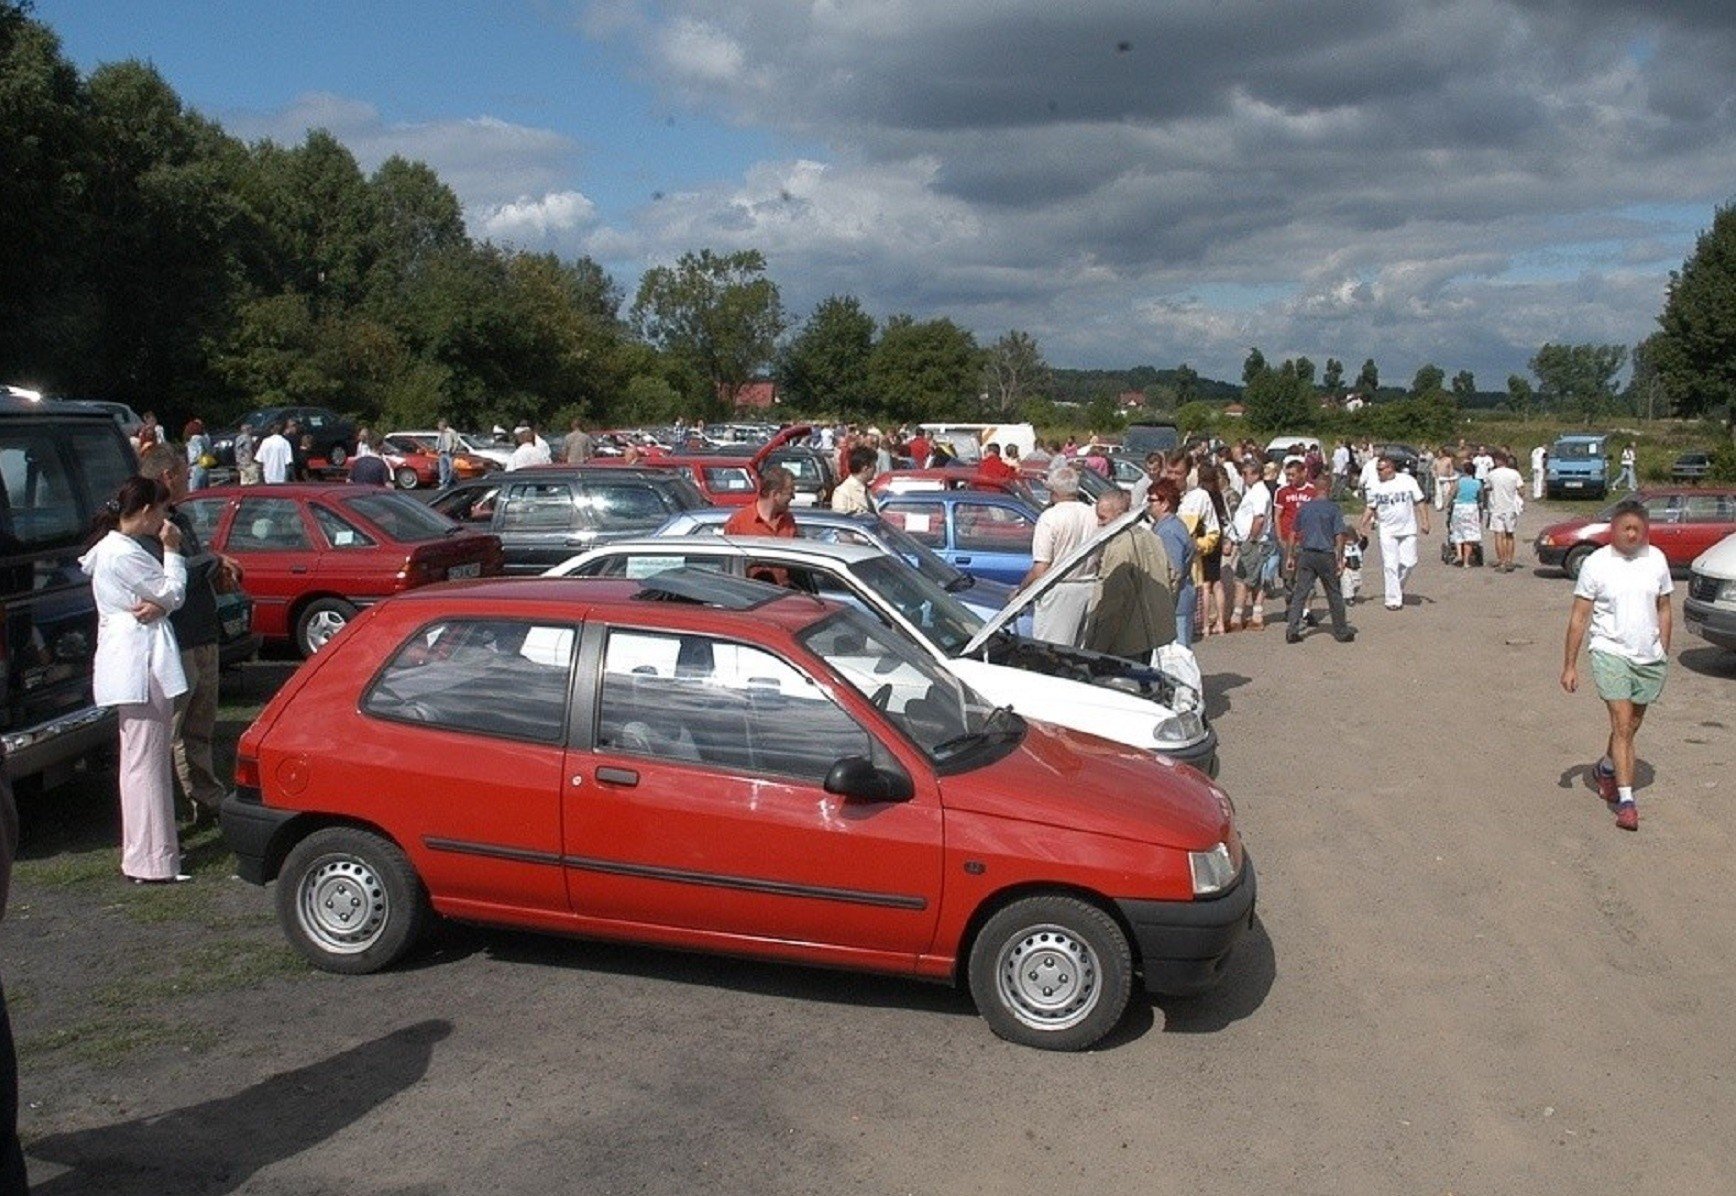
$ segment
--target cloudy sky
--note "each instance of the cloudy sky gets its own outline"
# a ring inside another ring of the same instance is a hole
[[[459,194],[475,236],[603,261],[630,293],[643,269],[693,248],[760,248],[797,319],[828,294],[853,293],[876,315],[951,316],[987,342],[1012,327],[1034,333],[1053,365],[1191,364],[1206,374],[1237,379],[1245,352],[1378,361],[1385,381],[1405,381],[1426,360],[1499,390],[1545,340],[1633,343],[1651,331],[1668,280],[1718,206],[1736,200],[1736,7],[1727,0],[824,0],[297,0],[157,0],[120,9],[109,0],[37,0],[37,10],[82,68],[129,56],[152,60],[188,102],[242,136],[298,141],[311,126],[331,129],[369,169],[394,152],[428,161]]]

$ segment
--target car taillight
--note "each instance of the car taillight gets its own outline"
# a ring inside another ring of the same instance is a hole
[[[428,584],[440,579],[440,572],[429,561],[413,552],[407,559],[396,577],[401,590]]]
[[[260,786],[260,770],[257,756],[244,753],[237,753],[234,770],[234,782],[238,788],[258,790]]]

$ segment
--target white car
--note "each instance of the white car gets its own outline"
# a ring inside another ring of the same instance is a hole
[[[1736,652],[1736,533],[1711,546],[1692,562],[1687,595],[1684,604],[1684,618],[1688,628],[1710,644]]]
[[[511,447],[504,447],[488,438],[477,434],[459,433],[459,439],[465,450],[473,454],[494,462],[503,468],[509,463]],[[421,430],[412,429],[393,432],[389,435],[426,438],[431,441],[437,438],[439,434],[436,430]]]
[[[1025,607],[1050,585],[1094,560],[1097,548],[1112,535],[1129,531],[1147,535],[1137,511],[1122,518],[1064,559],[993,618],[986,622],[900,557],[877,548],[794,539],[727,537],[673,537],[617,541],[575,557],[550,570],[548,575],[641,578],[679,567],[712,569],[734,575],[777,569],[792,586],[861,608],[905,632],[953,674],[993,703],[1007,705],[1019,714],[1158,752],[1215,775],[1217,767],[1217,736],[1207,722],[1196,674],[1191,685],[1149,665],[1016,635],[1008,628]]]

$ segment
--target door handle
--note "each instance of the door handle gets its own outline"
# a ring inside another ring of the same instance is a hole
[[[596,775],[597,781],[631,787],[638,785],[639,777],[638,772],[634,770],[604,766],[597,769]]]
[[[973,559],[969,556],[955,556],[955,564],[960,565],[967,565],[971,563]]]
[[[308,572],[308,567],[304,566],[291,566],[289,571],[293,574],[304,574]]]

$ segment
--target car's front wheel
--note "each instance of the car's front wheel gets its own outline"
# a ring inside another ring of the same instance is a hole
[[[419,480],[415,470],[406,466],[398,469],[395,473],[395,480],[398,487],[404,490],[413,490],[418,486]]]
[[[308,603],[296,621],[295,644],[303,658],[310,657],[341,631],[357,613],[357,607],[343,599],[327,598]]]
[[[1096,1043],[1120,1021],[1130,998],[1133,967],[1131,948],[1121,927],[1104,910],[1072,896],[1046,895],[1019,899],[996,913],[985,924],[973,944],[968,965],[969,986],[978,1009],[996,1035],[1027,1046],[1058,1051],[1082,1050]]]
[[[333,827],[314,832],[292,849],[279,872],[275,902],[282,927],[291,944],[318,969],[339,973],[366,974],[388,967],[414,946],[426,925],[430,913],[426,892],[410,861],[396,845],[378,835],[352,827]]]
[[[1596,549],[1592,546],[1580,546],[1569,552],[1565,558],[1563,566],[1570,579],[1577,580],[1586,561]]]
[[[327,464],[334,468],[342,467],[348,459],[348,453],[343,443],[336,443],[329,448],[327,455]]]

